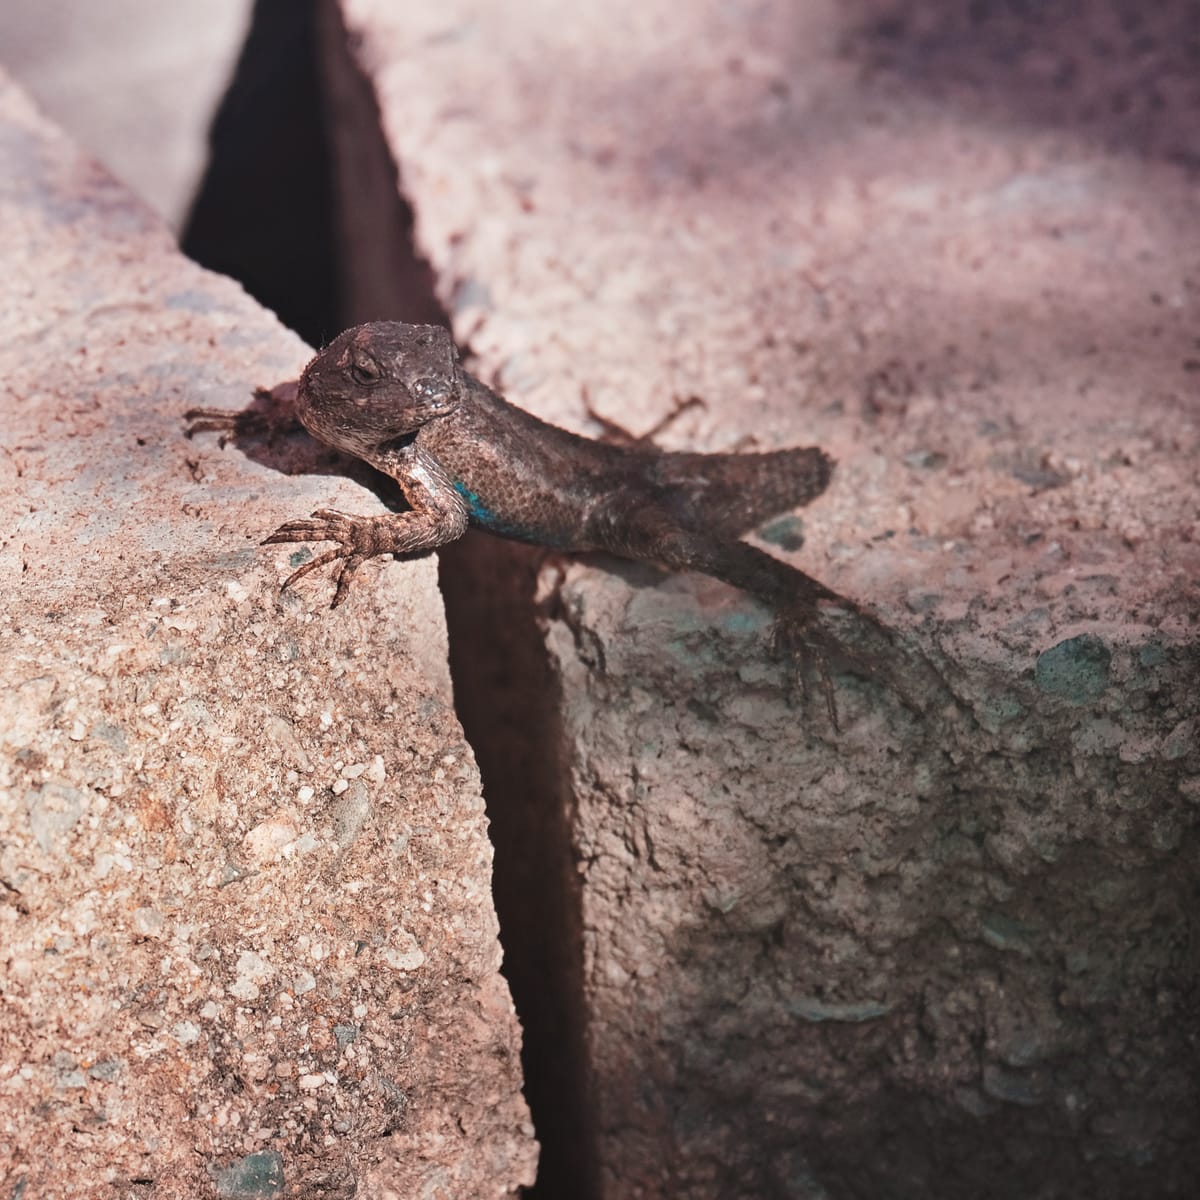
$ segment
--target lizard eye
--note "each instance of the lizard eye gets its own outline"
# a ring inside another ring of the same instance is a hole
[[[356,384],[366,386],[378,381],[380,377],[380,371],[378,365],[372,360],[364,358],[355,360],[349,367],[349,375]]]

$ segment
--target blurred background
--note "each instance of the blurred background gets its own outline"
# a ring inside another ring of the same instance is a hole
[[[337,333],[329,166],[317,84],[313,0],[93,0],[11,0],[0,6],[0,61],[56,122],[167,220],[185,252],[203,265],[238,278],[248,291],[312,344]]]

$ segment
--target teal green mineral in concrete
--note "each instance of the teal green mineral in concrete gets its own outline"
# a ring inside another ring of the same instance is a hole
[[[226,1167],[209,1166],[209,1173],[215,1183],[217,1195],[228,1200],[270,1200],[283,1194],[284,1188],[283,1159],[276,1151],[262,1151],[249,1154]]]
[[[804,525],[802,518],[794,515],[787,515],[770,522],[759,530],[759,535],[770,544],[778,546],[786,551],[797,551],[805,544]]]
[[[1037,660],[1035,675],[1037,686],[1044,692],[1060,696],[1074,704],[1084,704],[1097,700],[1107,688],[1111,653],[1100,639],[1091,635],[1080,635],[1061,642],[1042,653]]]

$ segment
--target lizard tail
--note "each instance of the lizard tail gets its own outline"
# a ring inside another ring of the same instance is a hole
[[[771,517],[807,503],[826,490],[835,462],[819,448],[809,446],[762,453],[666,453],[654,458],[656,481],[664,490],[677,517],[689,525],[699,524],[726,537],[741,537]]]

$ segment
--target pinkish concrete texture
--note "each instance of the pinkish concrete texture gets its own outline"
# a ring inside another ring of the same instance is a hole
[[[841,462],[827,496],[766,538],[773,550],[876,611],[942,669],[948,693],[910,685],[929,708],[918,718],[886,688],[838,676],[844,733],[835,736],[819,709],[789,706],[784,672],[768,653],[768,615],[720,584],[602,563],[551,564],[525,611],[539,617],[559,690],[539,769],[546,821],[567,817],[578,868],[587,1118],[599,1173],[577,1183],[605,1197],[1187,1196],[1199,1171],[1200,1061],[1192,1034],[1198,978],[1191,921],[1200,848],[1200,240],[1200,59],[1193,4],[907,5],[876,0],[687,4],[341,0],[356,57],[377,89],[385,129],[445,306],[481,373],[538,414],[594,435],[586,405],[638,433],[690,396],[702,399],[668,428],[666,444],[713,449],[821,443]],[[476,676],[504,679],[503,629],[479,637]]]
[[[352,603],[332,615],[318,580],[280,599],[277,588],[293,557],[255,545],[275,524],[327,502],[364,511],[379,502],[298,439],[241,450],[183,436],[182,411],[195,403],[243,408],[254,385],[293,377],[310,351],[227,280],[204,272],[179,256],[164,225],[43,120],[11,84],[0,79],[0,406],[3,410],[0,700],[0,1195],[41,1200],[98,1197],[472,1197],[510,1195],[531,1176],[536,1153],[519,1088],[519,1036],[500,965],[478,775],[453,713],[433,563],[380,566]]]

